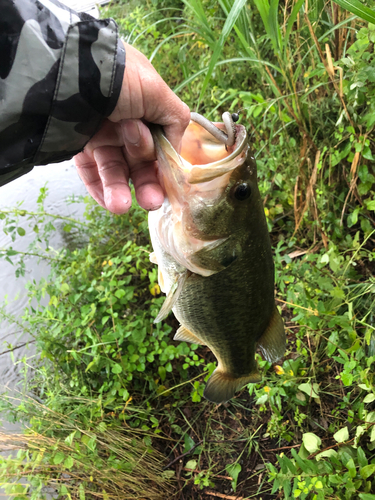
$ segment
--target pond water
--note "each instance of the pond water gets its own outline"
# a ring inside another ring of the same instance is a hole
[[[14,207],[18,202],[23,201],[22,208],[29,211],[36,210],[39,191],[46,183],[49,191],[45,204],[45,210],[52,214],[79,218],[83,217],[84,203],[70,204],[66,202],[67,198],[72,195],[86,195],[87,191],[79,178],[72,160],[58,164],[36,167],[28,174],[0,188],[0,209]],[[5,321],[1,321],[0,326],[0,393],[8,390],[15,394],[22,393],[22,375],[17,365],[18,361],[25,357],[29,358],[31,365],[34,354],[33,344],[27,344],[30,338],[16,326]],[[49,270],[48,264],[44,261],[38,262],[38,257],[27,257],[25,277],[16,278],[14,266],[0,258],[0,304],[4,304],[6,299],[9,301],[6,312],[20,318],[28,301],[25,286],[27,282],[34,279],[38,281],[43,277],[47,277]],[[12,246],[15,250],[26,251],[33,237],[25,220],[24,227],[27,234],[23,237],[18,237],[16,242],[12,243],[10,237],[3,233],[3,221],[0,220],[0,249]],[[62,228],[54,233],[49,244],[55,249],[63,248],[64,242]],[[0,431],[18,431],[19,427],[3,422],[0,414]],[[4,342],[8,342],[14,345],[25,345],[13,352],[13,359]],[[4,492],[0,489],[0,497],[4,499]]]

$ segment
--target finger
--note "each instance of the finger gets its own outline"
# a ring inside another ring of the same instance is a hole
[[[123,120],[121,124],[125,146],[124,155],[130,170],[130,174],[135,188],[136,198],[140,206],[147,210],[156,210],[161,206],[164,200],[164,193],[157,178],[156,167],[156,159],[154,143],[149,128],[140,120]]]
[[[140,120],[133,119],[135,120],[123,120],[121,123],[121,128],[123,140],[126,148],[127,156],[138,159],[139,162],[148,161],[154,161],[156,158],[154,145],[150,129]]]
[[[164,131],[167,138],[178,153],[180,151],[182,138],[187,127],[190,121],[190,111],[187,105],[184,103],[169,89],[172,94],[170,97],[170,105],[168,102],[164,112],[156,123],[163,125]]]
[[[129,174],[129,169],[122,152],[121,148],[109,146],[103,146],[93,150],[93,156],[96,162],[102,185],[105,207],[112,212],[118,214],[126,213],[130,208],[132,199],[131,192],[128,184]]]
[[[131,157],[125,150],[124,154],[129,167],[130,175],[134,185],[137,202],[143,208],[150,211],[160,208],[164,200],[164,193],[157,177],[157,161],[140,161],[136,158]]]
[[[98,167],[95,160],[90,155],[85,152],[82,152],[75,156],[74,159],[77,169],[77,171],[87,190],[94,200],[100,205],[104,208],[106,208],[104,198],[102,182],[98,171]]]
[[[164,200],[164,192],[158,181],[156,173],[156,162],[150,162],[140,165],[138,163],[137,167],[131,174],[135,189],[136,198],[139,205],[145,209],[151,211],[160,208]]]
[[[123,146],[123,139],[122,134],[121,127],[119,123],[114,123],[106,119],[98,131],[91,139],[87,144],[84,151],[90,154],[97,148],[103,146],[115,146],[119,147]]]

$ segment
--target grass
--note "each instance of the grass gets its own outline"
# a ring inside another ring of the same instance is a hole
[[[97,399],[64,397],[60,392],[57,402],[49,398],[47,405],[29,397],[17,399],[11,397],[3,396],[1,403],[3,409],[22,421],[22,414],[29,422],[24,433],[0,433],[0,450],[5,451],[17,450],[17,458],[2,459],[2,486],[17,499],[32,498],[38,499],[45,498],[47,491],[58,494],[60,498],[101,498],[105,500],[114,499],[169,498],[173,491],[173,484],[162,470],[163,454],[151,447],[152,434],[136,430],[120,424],[111,415],[107,415],[99,406]],[[21,478],[26,480],[27,485],[16,485]]]

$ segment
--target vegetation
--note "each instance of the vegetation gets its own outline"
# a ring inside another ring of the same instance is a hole
[[[51,261],[50,279],[29,285],[29,298],[40,305],[26,309],[22,324],[36,340],[41,359],[36,373],[30,374],[28,388],[42,403],[13,401],[4,395],[2,407],[12,419],[29,421],[19,458],[1,459],[0,476],[16,499],[43,498],[43,483],[57,488],[60,498],[169,498],[184,499],[226,498],[375,500],[375,334],[375,170],[374,166],[375,86],[375,18],[373,2],[305,0],[275,1],[155,0],[141,3],[119,3],[104,10],[103,15],[116,17],[125,38],[147,54],[164,78],[190,107],[217,121],[224,110],[240,111],[241,122],[248,128],[258,166],[260,186],[274,250],[276,273],[276,299],[285,320],[288,340],[286,356],[275,366],[257,357],[264,378],[261,384],[249,385],[228,404],[216,406],[201,399],[205,381],[214,368],[214,358],[206,348],[171,341],[177,322],[171,317],[159,326],[152,323],[162,303],[155,267],[148,261],[149,246],[145,213],[134,207],[128,217],[112,216],[87,200],[86,222],[64,220],[64,230],[80,243],[53,254],[47,242],[57,220],[44,213],[42,191],[38,211],[32,214],[17,207],[0,213],[6,231],[16,241],[25,234],[24,217],[37,237],[31,252]],[[14,248],[2,251],[2,256],[14,263],[17,274],[25,271],[22,254]],[[23,475],[28,475],[31,487],[17,485]],[[45,293],[51,298],[47,307],[39,303]]]

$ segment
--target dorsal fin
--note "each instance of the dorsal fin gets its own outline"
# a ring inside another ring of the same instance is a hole
[[[286,338],[284,328],[284,324],[276,306],[275,307],[272,315],[266,329],[260,338],[258,344],[263,356],[267,361],[274,362],[283,357],[286,349]]]
[[[169,292],[163,305],[153,323],[157,323],[163,320],[169,313],[172,309],[176,303],[180,295],[186,280],[189,270],[184,270],[186,271],[178,275]]]
[[[200,345],[205,345],[198,337],[185,327],[182,324],[177,331],[173,339],[174,340],[183,341]]]

